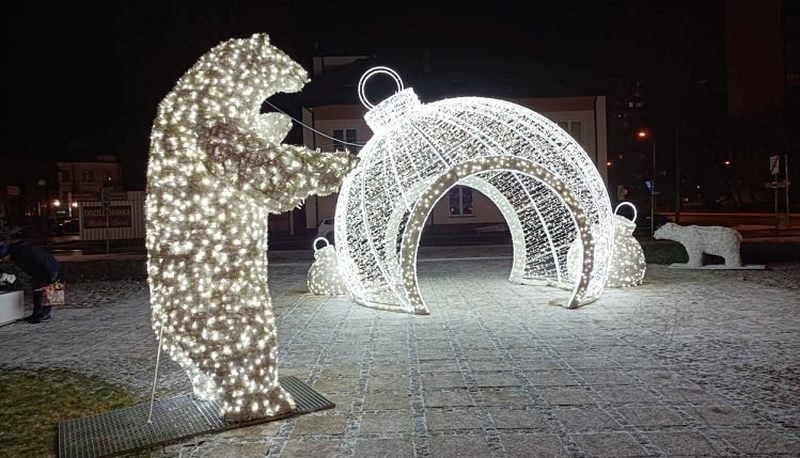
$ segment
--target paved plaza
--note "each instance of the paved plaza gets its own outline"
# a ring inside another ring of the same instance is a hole
[[[533,456],[771,456],[800,454],[800,317],[800,268],[795,264],[775,266],[770,272],[733,272],[675,270],[649,264],[645,286],[628,290],[608,290],[598,301],[578,310],[566,310],[554,304],[565,293],[550,288],[514,285],[506,281],[512,263],[506,248],[479,248],[432,252],[419,263],[421,290],[431,310],[431,316],[414,316],[362,308],[347,298],[314,297],[306,294],[305,277],[309,264],[278,255],[270,266],[270,283],[278,321],[280,374],[297,376],[336,403],[335,409],[204,437],[155,451],[157,457],[344,456],[522,457]],[[56,311],[52,320],[39,325],[15,324],[0,328],[0,367],[57,367],[97,376],[128,389],[144,402],[150,394],[157,344],[150,326],[147,288],[143,281],[84,281],[71,284],[73,307]],[[158,389],[159,397],[189,391],[186,376],[168,358],[162,360]]]

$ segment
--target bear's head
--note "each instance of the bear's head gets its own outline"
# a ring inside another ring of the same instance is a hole
[[[671,222],[667,222],[662,226],[654,232],[653,237],[656,239],[671,239],[673,235],[677,233],[680,226],[676,224]]]
[[[202,75],[223,75],[227,87],[238,87],[236,96],[248,99],[254,96],[258,97],[258,108],[263,100],[277,93],[298,93],[309,80],[306,70],[282,51],[271,44],[268,34],[254,34],[250,38],[232,39],[219,44],[202,57],[195,68]]]

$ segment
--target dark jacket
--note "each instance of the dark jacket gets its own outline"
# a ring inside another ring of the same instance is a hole
[[[27,242],[19,242],[10,244],[9,251],[12,261],[22,270],[31,276],[34,280],[45,281],[50,281],[57,278],[60,268],[59,264],[55,258],[49,253]]]

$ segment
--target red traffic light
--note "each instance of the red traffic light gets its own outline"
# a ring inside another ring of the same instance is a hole
[[[641,128],[636,130],[635,134],[635,138],[638,140],[647,140],[650,136],[650,131],[645,128]]]

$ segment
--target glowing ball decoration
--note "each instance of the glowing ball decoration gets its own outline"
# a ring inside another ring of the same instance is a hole
[[[632,236],[636,226],[637,210],[631,202],[622,202],[614,209],[614,227],[615,231],[614,248],[611,266],[606,284],[607,287],[620,288],[639,286],[643,281],[646,270],[646,262],[643,250],[638,241]],[[627,205],[633,209],[633,220],[628,219],[618,214],[619,209]]]
[[[277,92],[298,92],[308,80],[304,69],[271,44],[267,35],[255,35],[248,39],[233,39],[216,46],[187,71],[161,103],[152,129],[146,204],[146,240],[153,327],[162,336],[164,348],[188,372],[196,396],[217,400],[227,420],[240,421],[277,415],[294,409],[294,399],[279,386],[276,362],[276,331],[267,282],[267,222],[269,212],[280,212],[296,206],[310,193],[325,194],[337,191],[341,178],[357,163],[348,153],[323,153],[280,143],[291,127],[290,118],[279,114],[260,114],[261,102]]]
[[[360,152],[360,163],[346,178],[339,195],[335,219],[335,232],[340,270],[357,303],[376,308],[422,314],[430,312],[418,289],[416,262],[419,239],[426,220],[435,203],[455,184],[475,188],[495,203],[508,223],[513,239],[514,258],[510,281],[525,284],[546,284],[568,288],[573,292],[564,305],[570,309],[595,300],[603,290],[611,259],[614,232],[609,198],[604,184],[594,164],[573,138],[545,117],[518,105],[494,99],[471,97],[448,99],[423,105],[411,88],[404,89],[399,74],[383,66],[366,71],[359,84],[359,94],[364,105],[371,109],[364,117],[375,134]],[[383,74],[394,78],[399,91],[376,106],[365,95],[365,83],[370,77]],[[582,247],[579,270],[573,275],[568,272],[566,259],[569,246],[575,241]]]
[[[310,293],[316,295],[333,297],[340,296],[346,296],[348,292],[345,284],[338,270],[337,254],[334,246],[330,245],[327,239],[323,237],[319,237],[313,242],[315,260],[309,270],[307,278],[307,285]],[[319,248],[321,242],[325,243]]]

